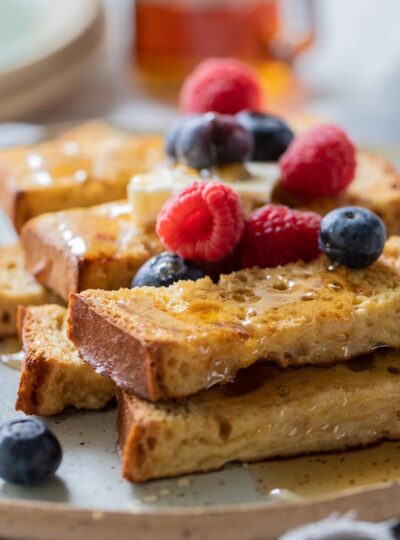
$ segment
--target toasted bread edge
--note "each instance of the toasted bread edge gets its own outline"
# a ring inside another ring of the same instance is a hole
[[[68,302],[70,292],[78,292],[79,288],[78,276],[79,274],[79,258],[68,253],[63,253],[51,244],[43,242],[35,227],[36,219],[34,218],[26,223],[22,228],[21,233],[21,244],[24,252],[26,268],[35,278],[38,282],[54,291],[64,300]]]
[[[70,297],[68,325],[68,336],[77,349],[81,358],[88,364],[113,380],[120,389],[128,389],[140,396],[151,401],[156,401],[165,397],[158,380],[157,365],[153,358],[153,351],[137,338],[129,334],[127,329],[119,328],[110,319],[95,312],[86,300],[78,294],[72,294]],[[122,358],[126,368],[122,378],[121,363]],[[114,359],[117,354],[120,361],[116,364]]]

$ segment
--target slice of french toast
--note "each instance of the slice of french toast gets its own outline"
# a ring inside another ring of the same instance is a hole
[[[125,392],[119,392],[118,417],[119,444],[122,456],[124,477],[133,482],[142,482],[147,480],[221,468],[224,464],[234,461],[248,461],[346,449],[374,444],[386,439],[400,439],[400,352],[382,351],[350,362],[328,367],[309,367],[282,369],[270,364],[259,364],[239,372],[234,383],[213,388],[181,401],[169,401],[152,403]]]
[[[24,268],[24,259],[22,250],[19,244],[14,244],[0,247],[0,338],[15,335],[17,331],[16,318],[18,305],[37,305],[46,303],[59,301],[56,296],[36,281]]]
[[[65,329],[67,309],[57,305],[45,305],[37,307],[26,307],[20,308],[18,315],[19,332],[26,356],[20,379],[16,408],[28,414],[47,416],[59,414],[68,406],[94,410],[103,409],[115,395],[115,385],[111,380],[98,374],[80,359],[74,347],[67,337]]]
[[[69,208],[90,206],[125,198],[127,185],[131,176],[146,170],[164,158],[163,141],[160,136],[133,136],[116,129],[102,122],[89,122],[68,131],[53,140],[26,147],[0,150],[0,202],[18,232],[26,221],[42,213],[53,212]]]
[[[271,360],[284,367],[308,364],[330,364],[370,352],[379,347],[400,348],[400,237],[392,237],[387,243],[384,253],[377,262],[367,269],[351,270],[333,265],[323,256],[308,264],[301,262],[271,269],[249,269],[222,276],[217,284],[207,277],[197,281],[182,281],[165,288],[147,287],[116,291],[91,290],[72,295],[70,301],[69,335],[84,360],[114,380],[118,387],[151,400],[190,395],[217,383],[229,381],[239,369],[245,368],[260,360]]]
[[[278,184],[273,194],[273,202],[284,204],[305,210],[311,210],[323,215],[338,207],[353,205],[365,207],[374,212],[382,218],[386,226],[389,235],[400,235],[400,175],[394,166],[384,156],[368,152],[358,152],[357,157],[357,167],[355,179],[342,194],[336,197],[329,197],[317,199],[307,204],[282,191]]]
[[[39,216],[29,221],[24,227],[21,234],[21,242],[24,249],[27,269],[35,276],[38,281],[56,292],[67,301],[70,293],[77,292],[90,288],[109,289],[117,289],[121,287],[129,287],[133,277],[140,266],[152,256],[162,251],[161,242],[154,231],[140,232],[134,227],[131,221],[130,206],[124,201],[82,209],[75,209]]]
[[[386,439],[400,439],[400,353],[392,351],[380,351],[359,359],[329,367],[310,367],[282,369],[270,363],[258,364],[239,372],[232,383],[218,386],[181,401],[166,401],[155,404],[124,392],[119,392],[118,431],[123,463],[123,475],[130,481],[141,482],[151,479],[219,468],[231,461],[248,461],[365,446]],[[90,409],[101,409],[114,396],[115,388],[111,381],[97,374],[81,360],[65,333],[65,309],[59,306],[23,307],[19,316],[19,325],[27,356],[20,383],[16,408],[29,414],[50,415],[61,413],[67,405]]]
[[[88,209],[75,209],[49,215],[42,215],[26,224],[21,233],[28,268],[41,283],[51,288],[67,300],[70,293],[77,292],[90,288],[115,289],[129,286],[131,280],[138,267],[149,258],[161,250],[161,245],[152,229],[148,229],[142,234],[137,233],[130,221],[130,208],[127,203],[119,203],[115,205],[106,205]],[[365,178],[379,175],[373,172],[373,166],[370,162],[370,155],[364,164]],[[151,199],[150,193],[146,203],[140,199],[143,207],[141,212],[144,216],[146,204],[151,216]],[[120,159],[120,166],[122,172],[124,159]],[[397,222],[393,213],[393,228]],[[324,209],[320,207],[315,209],[323,213]],[[103,254],[112,253],[111,257]],[[332,208],[334,203],[330,200]]]

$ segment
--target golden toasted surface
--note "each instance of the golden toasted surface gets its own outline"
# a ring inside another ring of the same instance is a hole
[[[282,366],[331,363],[348,359],[382,346],[399,347],[400,299],[400,238],[394,237],[387,242],[384,254],[371,268],[356,271],[334,266],[323,256],[308,265],[300,262],[282,268],[245,270],[221,277],[217,285],[209,279],[179,282],[167,288],[148,287],[108,292],[90,290],[71,297],[70,308],[69,334],[84,359],[110,376],[119,387],[152,400],[189,395],[219,382],[229,380],[237,371],[263,359],[274,361]],[[123,361],[117,356],[123,349]]]
[[[307,204],[295,199],[277,189],[273,195],[274,202],[279,202],[304,209],[314,211],[322,215],[338,207],[353,205],[363,206],[377,213],[385,222],[389,235],[395,235],[400,234],[400,177],[398,171],[385,157],[370,152],[358,152],[357,157],[357,169],[355,179],[342,194],[337,197],[329,197],[318,199]]]
[[[101,122],[88,122],[67,132],[53,140],[28,147],[0,150],[0,201],[18,231],[26,221],[33,217],[46,212],[52,212],[74,207],[91,206],[126,197],[127,183],[132,175],[146,170],[164,158],[163,142],[160,136],[137,136],[129,135]]]
[[[68,301],[69,294],[90,288],[109,289],[117,289],[121,287],[129,287],[133,277],[140,266],[151,257],[163,249],[155,231],[139,232],[131,221],[130,207],[126,201],[122,201],[83,209],[72,209],[61,212],[39,216],[26,224],[21,233],[21,240],[25,254],[27,268],[39,281],[58,293],[62,297]]]
[[[246,461],[342,449],[375,443],[385,439],[400,439],[398,412],[400,407],[400,353],[392,351],[381,351],[368,356],[330,367],[308,367],[283,369],[271,364],[256,364],[237,373],[234,381],[224,386],[218,386],[181,401],[165,401],[155,404],[121,391],[119,397],[118,432],[123,462],[123,474],[129,481],[140,482],[155,478],[216,469],[231,461]],[[30,414],[49,415],[60,414],[68,404],[78,408],[101,409],[114,397],[115,388],[111,381],[96,373],[80,359],[65,333],[66,310],[59,306],[24,307],[19,314],[20,331],[26,353],[26,360],[21,376],[16,408]]]
[[[270,458],[344,449],[376,443],[384,439],[400,439],[399,409],[400,405],[400,356],[399,352],[385,351],[376,353],[350,362],[329,367],[309,367],[282,369],[270,364],[255,365],[238,373],[234,382],[225,386],[219,386],[181,401],[167,401],[154,404],[123,392],[119,392],[119,410],[118,431],[125,478],[134,482],[216,469],[231,461],[251,461]]]
[[[75,349],[66,336],[65,325],[67,309],[56,305],[46,305],[38,307],[28,307],[22,308],[19,314],[20,333],[26,355],[26,359],[21,374],[16,409],[21,410],[27,414],[35,414],[43,416],[48,416],[59,414],[68,406],[97,410],[103,408],[115,396],[115,387],[111,380],[98,374],[80,359]]]
[[[41,285],[25,270],[23,254],[19,244],[0,247],[0,337],[10,336],[17,333],[16,318],[17,309],[18,305],[35,305],[53,301],[57,301],[56,297]]]

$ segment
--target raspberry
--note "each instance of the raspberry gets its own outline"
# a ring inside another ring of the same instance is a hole
[[[305,200],[310,200],[324,196],[333,196],[338,194],[346,188],[354,178],[356,166],[355,148],[344,131],[335,125],[326,124],[314,128],[296,138],[280,159],[281,175],[281,186],[287,191]]]
[[[240,254],[243,267],[250,267],[257,266],[262,268],[273,267],[301,260],[307,262],[317,257],[320,252],[318,242],[321,218],[316,213],[293,210],[285,206],[269,204],[251,213],[245,223],[245,227],[240,246]]]
[[[260,110],[262,103],[262,91],[258,77],[251,67],[244,63],[235,59],[211,58],[200,63],[195,69],[185,80],[181,90],[180,99],[180,108],[183,113],[194,113],[217,112],[224,114],[234,114],[245,109]]]
[[[242,234],[244,226],[244,221],[239,197],[235,191],[220,182],[211,181],[207,182],[196,182],[171,199],[165,204],[158,217],[157,224],[157,232],[166,248],[178,254],[185,259],[195,260],[218,261],[230,254],[238,243]]]

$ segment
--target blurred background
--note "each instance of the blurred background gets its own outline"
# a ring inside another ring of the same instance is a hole
[[[265,110],[279,113],[307,112],[341,123],[360,142],[369,145],[395,145],[400,142],[400,112],[398,95],[400,87],[400,35],[397,28],[400,9],[399,0],[243,0],[70,0],[64,3],[53,0],[0,0],[0,121],[56,124],[96,117],[105,117],[123,127],[144,131],[163,130],[177,113],[177,98],[183,77],[202,59],[211,56],[236,56],[253,64],[263,79]],[[21,137],[21,127],[5,131],[4,126],[0,130],[0,138]]]

